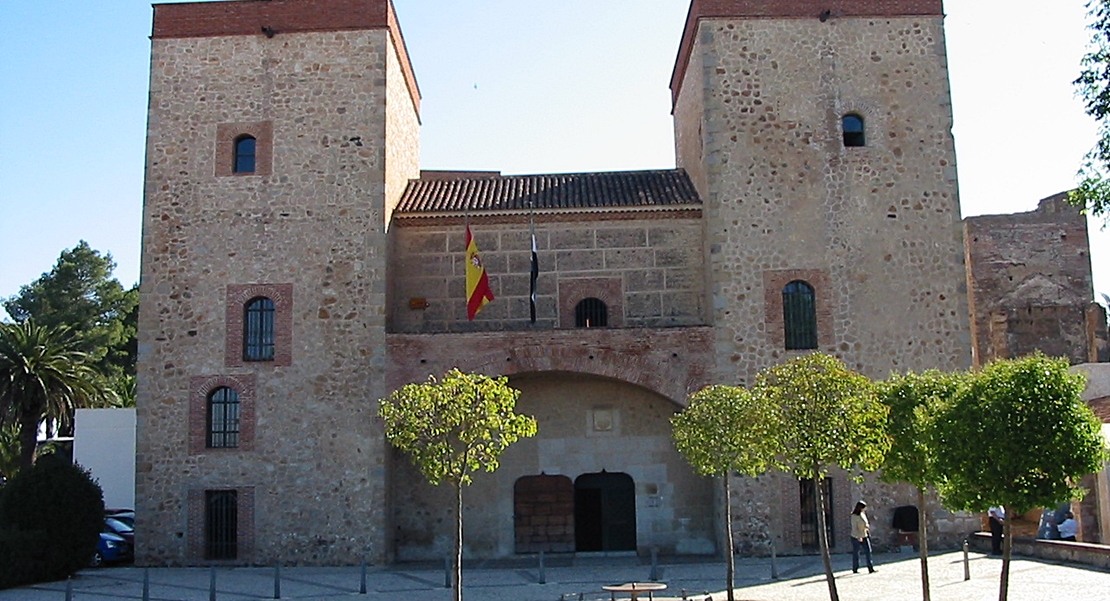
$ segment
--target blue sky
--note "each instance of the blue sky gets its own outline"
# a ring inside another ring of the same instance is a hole
[[[422,94],[422,167],[433,169],[494,169],[508,174],[674,167],[674,155],[668,84],[689,0],[394,0]],[[116,258],[118,279],[127,286],[138,280],[151,6],[141,0],[3,0],[0,4],[0,297],[7,297],[52,267],[60,252],[83,240]],[[946,26],[963,215],[1025,211],[1035,208],[1037,200],[1073,186],[1078,162],[1094,142],[1094,123],[1085,116],[1071,86],[1086,42],[1084,0],[1059,0],[1050,6],[1028,0],[945,0]],[[1096,292],[1110,293],[1110,235],[1096,222],[1091,227]]]

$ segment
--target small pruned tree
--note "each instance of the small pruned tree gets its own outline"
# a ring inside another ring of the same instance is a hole
[[[453,368],[438,381],[433,375],[426,383],[405,385],[379,402],[379,414],[385,423],[385,436],[392,445],[409,454],[414,464],[433,486],[446,482],[455,488],[455,527],[453,535],[453,600],[462,600],[461,570],[463,512],[463,487],[471,483],[473,474],[479,471],[494,472],[499,465],[498,459],[507,447],[521,438],[534,436],[538,428],[534,417],[516,414],[513,410],[521,392],[509,386],[507,378],[465,373]]]
[[[1080,397],[1086,383],[1082,375],[1071,373],[1066,359],[1051,359],[1040,353],[1019,359],[997,361],[968,376],[967,385],[959,388],[951,403],[937,413],[932,432],[937,470],[944,477],[938,488],[946,507],[958,510],[981,511],[990,506],[1004,506],[1007,517],[1081,498],[1084,491],[1077,485],[1081,477],[1099,470],[1107,457],[1099,420]],[[1012,542],[1009,519],[1004,521],[1003,559],[999,601],[1006,601]]]
[[[886,431],[887,408],[878,399],[874,384],[865,376],[849,369],[838,358],[822,353],[812,353],[763,370],[757,376],[752,392],[761,406],[776,408],[778,416],[772,419],[783,447],[778,462],[780,468],[800,479],[812,479],[817,482],[818,536],[831,601],[839,601],[830,559],[824,508],[826,503],[821,483],[834,465],[849,470],[873,471],[879,467],[890,444]]]
[[[713,385],[702,389],[690,396],[687,407],[671,419],[675,446],[697,472],[703,475],[719,477],[723,484],[726,569],[728,601],[734,601],[735,564],[734,560],[729,477],[731,471],[754,477],[767,472],[781,449],[774,420],[776,413],[759,404],[759,400],[742,387],[722,385]]]
[[[891,445],[882,465],[881,479],[888,482],[906,482],[916,487],[918,495],[918,531],[923,601],[931,601],[928,569],[927,513],[925,504],[927,489],[938,484],[943,478],[936,468],[936,449],[930,437],[932,415],[950,402],[963,380],[963,374],[930,371],[918,374],[895,375],[878,385],[880,398],[890,409],[887,422]]]

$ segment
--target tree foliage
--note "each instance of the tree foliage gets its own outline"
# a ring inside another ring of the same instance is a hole
[[[907,482],[918,489],[918,537],[921,566],[923,601],[929,601],[928,548],[927,516],[924,491],[942,481],[943,475],[936,469],[936,447],[931,437],[933,415],[952,400],[963,380],[963,375],[929,371],[921,374],[895,375],[878,386],[880,399],[890,408],[887,424],[891,445],[882,465],[881,479],[890,482]]]
[[[1080,477],[1099,470],[1107,457],[1098,419],[1080,397],[1085,384],[1083,376],[1071,373],[1066,359],[1050,359],[1039,353],[1021,359],[996,361],[968,377],[967,385],[960,388],[952,402],[938,413],[934,422],[936,467],[945,477],[938,487],[946,507],[959,510],[982,511],[992,506],[1004,506],[1008,517],[1039,507],[1052,507],[1068,500],[1081,498]],[[1007,519],[1004,524],[1003,566],[1000,599],[1006,599],[1011,545]]]
[[[714,385],[702,389],[691,395],[687,407],[672,419],[672,435],[676,447],[696,471],[704,475],[721,477],[725,502],[724,528],[726,544],[728,601],[734,598],[734,567],[729,474],[732,470],[753,477],[767,472],[781,451],[773,408],[762,406],[757,398],[740,386]]]
[[[31,319],[20,323],[0,323],[0,427],[19,427],[20,469],[28,468],[32,464],[40,422],[49,419],[68,426],[76,408],[110,403],[115,395],[105,384],[99,373],[87,362],[87,355],[76,348],[76,340],[69,335],[68,328],[40,326]]]
[[[126,290],[112,275],[116,265],[110,254],[103,254],[91,248],[87,242],[81,241],[76,247],[62,252],[53,268],[29,284],[22,286],[18,294],[3,300],[2,305],[16,323],[33,319],[40,325],[50,327],[67,326],[77,339],[77,348],[87,354],[89,362],[108,379],[135,374],[138,291],[136,286]]]
[[[1094,215],[1106,216],[1110,209],[1110,122],[1110,0],[1088,0],[1090,40],[1087,54],[1082,58],[1080,75],[1074,82],[1078,94],[1084,101],[1086,113],[1096,120],[1098,128],[1098,141],[1085,157],[1079,171],[1080,183],[1070,194],[1070,201],[1084,207]]]
[[[104,518],[104,507],[101,489],[86,471],[62,458],[51,456],[38,461],[31,469],[23,470],[0,490],[0,567],[0,588],[62,579],[87,566],[95,551]]]
[[[482,470],[492,473],[499,465],[498,457],[519,438],[533,436],[538,428],[533,417],[516,414],[513,410],[521,392],[508,386],[507,378],[464,373],[453,368],[438,381],[433,375],[426,383],[406,385],[379,402],[379,415],[385,421],[385,436],[392,445],[409,454],[414,464],[434,486],[446,481],[455,487],[456,495],[453,567],[454,601],[461,601],[462,491],[472,481],[472,474]]]
[[[777,463],[780,468],[800,479],[823,480],[834,465],[848,470],[877,470],[890,444],[886,431],[887,408],[878,399],[875,387],[868,378],[847,368],[839,359],[823,353],[812,353],[766,369],[758,374],[752,393],[763,406],[778,408],[775,422],[783,449]],[[838,600],[829,554],[824,511],[818,510],[818,534],[831,600]],[[816,487],[818,509],[825,506],[821,485]]]

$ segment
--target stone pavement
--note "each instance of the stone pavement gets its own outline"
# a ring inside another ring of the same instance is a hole
[[[539,569],[535,559],[465,565],[463,575],[464,601],[608,601],[603,585],[650,579],[652,569],[647,559],[634,557],[549,557],[544,570],[546,584],[539,584]],[[360,594],[361,570],[357,567],[323,568],[281,568],[280,598],[301,601],[356,600],[451,601],[451,590],[444,587],[444,567],[425,564],[400,564],[366,569],[366,595]],[[1110,600],[1110,571],[1016,557],[1011,565],[1010,601]],[[819,556],[778,558],[778,579],[772,579],[770,559],[737,559],[737,601],[822,601],[829,598]],[[915,554],[876,554],[877,573],[850,573],[850,555],[833,555],[838,592],[843,601],[910,601],[921,599],[920,564]],[[971,579],[965,582],[962,552],[948,552],[929,559],[932,601],[992,601],[997,599],[1001,560],[978,553],[968,554]],[[689,601],[724,600],[725,563],[661,558],[657,568],[658,579],[668,585],[668,590],[654,596],[657,601],[681,600],[684,589]],[[72,600],[143,599],[144,568],[116,567],[84,570],[71,581]],[[210,568],[153,568],[149,570],[149,599],[161,601],[210,600]],[[216,568],[216,598],[221,601],[274,599],[275,568]],[[0,591],[0,601],[65,601],[66,581]]]

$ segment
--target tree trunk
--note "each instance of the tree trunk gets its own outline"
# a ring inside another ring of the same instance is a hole
[[[20,452],[19,467],[21,471],[32,467],[37,444],[37,437],[39,422],[38,418],[39,416],[30,412],[24,413],[20,421]]]
[[[727,601],[734,601],[734,587],[735,565],[733,544],[734,546],[731,519],[731,508],[729,474],[726,469],[723,478],[725,532],[726,546],[725,550],[727,566],[726,570],[727,586]]]
[[[456,526],[454,534],[454,544],[452,560],[452,572],[453,580],[452,585],[453,601],[462,601],[461,569],[462,547],[463,523],[463,504],[462,483],[454,483],[456,490]]]
[[[918,488],[918,512],[919,526],[918,535],[921,569],[923,601],[930,601],[930,592],[928,568],[927,520],[926,519],[927,514],[925,506],[926,498],[924,488]]]
[[[1014,515],[1014,509],[1008,506],[1004,506],[1005,517],[1003,520],[1003,551],[1002,566],[1000,586],[999,601],[1007,601],[1008,597],[1008,582],[1012,545],[1011,526],[1011,522]]]
[[[823,482],[821,478],[815,478],[816,502],[817,506],[818,526],[818,536],[823,564],[830,595],[830,601],[839,601],[835,580],[831,564],[831,560],[829,551],[825,510],[825,501],[823,489]]]

